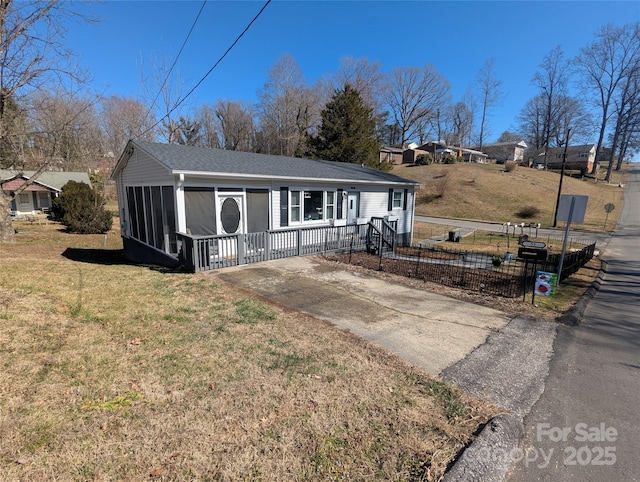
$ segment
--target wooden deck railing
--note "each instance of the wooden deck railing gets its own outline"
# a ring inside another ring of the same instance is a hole
[[[366,250],[368,241],[370,242],[370,224],[349,224],[342,226],[333,226],[311,227],[243,234],[207,236],[201,236],[177,233],[180,262],[187,271],[195,272],[283,258],[327,252],[338,252]],[[384,222],[382,232],[385,238],[395,238],[395,230],[391,224]]]

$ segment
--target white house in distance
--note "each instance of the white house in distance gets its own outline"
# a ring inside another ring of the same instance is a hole
[[[410,243],[414,221],[415,191],[420,184],[391,174],[356,164],[345,163],[139,141],[129,141],[111,176],[116,182],[122,236],[126,259],[134,261],[170,265],[177,262],[181,251],[181,240],[210,239],[204,248],[207,253],[220,238],[254,233],[288,231],[305,228],[362,224],[374,217],[392,219],[396,227],[396,242]]]
[[[482,151],[490,158],[502,163],[509,161],[514,161],[520,164],[524,161],[524,153],[527,148],[527,144],[522,140],[518,141],[510,142],[503,142],[488,144],[484,144],[482,147]]]
[[[56,172],[44,171],[27,188],[16,196],[12,196],[11,207],[11,215],[18,218],[25,216],[49,212],[54,198],[58,197],[64,185],[69,181],[82,182],[91,186],[90,178],[86,172]],[[0,170],[0,189],[11,195],[34,175],[35,171]]]

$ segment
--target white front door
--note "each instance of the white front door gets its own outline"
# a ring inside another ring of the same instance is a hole
[[[349,192],[347,198],[347,221],[349,224],[357,222],[357,218],[359,214],[359,192]]]
[[[218,196],[218,234],[237,234],[245,232],[244,225],[244,194],[224,194],[220,193]]]

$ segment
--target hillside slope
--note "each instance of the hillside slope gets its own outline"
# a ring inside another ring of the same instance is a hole
[[[516,223],[533,222],[546,226],[552,225],[560,177],[559,173],[521,167],[506,173],[504,165],[467,163],[445,165],[438,164],[426,166],[400,165],[394,166],[392,173],[422,183],[422,188],[417,192],[416,214],[420,215]],[[606,217],[605,204],[612,203],[617,208],[610,213],[606,225],[606,229],[613,229],[622,201],[623,189],[617,185],[624,182],[625,172],[614,173],[611,184],[591,179],[580,179],[564,176],[562,194],[589,195],[585,223],[576,226],[586,229],[604,230]],[[533,206],[539,209],[539,213],[529,219],[518,214],[525,206]]]

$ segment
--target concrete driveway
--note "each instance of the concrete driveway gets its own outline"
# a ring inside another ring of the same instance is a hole
[[[219,270],[214,275],[227,282],[252,290],[267,299],[284,306],[302,311],[325,320],[379,345],[435,375],[461,360],[486,341],[489,335],[505,326],[509,321],[507,315],[499,311],[426,292],[357,272],[347,271],[341,264],[321,263],[307,257],[295,257],[274,261]]]

